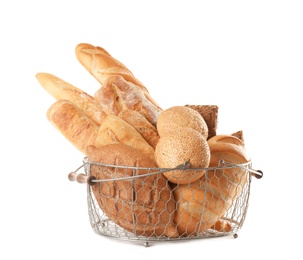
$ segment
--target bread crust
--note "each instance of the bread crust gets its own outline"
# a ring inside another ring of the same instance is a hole
[[[206,168],[208,167],[210,159],[210,151],[206,139],[197,131],[191,128],[183,127],[174,128],[174,131],[168,132],[163,136],[161,136],[155,150],[155,157],[157,164],[160,168],[174,168],[186,163],[190,163],[190,168]],[[204,175],[205,171],[204,169],[192,171],[178,170],[172,170],[162,174],[171,182],[177,184],[187,184],[196,181]]]
[[[211,170],[212,167],[218,167],[221,160],[236,164],[241,164],[249,162],[249,158],[241,140],[233,136],[227,135],[217,135],[208,140],[209,147],[211,152],[211,157],[208,172],[203,177],[189,185],[182,184],[174,189],[174,195],[177,202],[177,211],[175,215],[175,223],[178,224],[178,230],[181,235],[191,235],[208,229],[215,225],[218,220],[225,214],[232,204],[239,196],[242,192],[242,188],[248,180],[246,170],[228,168],[222,169]]]
[[[149,95],[148,95],[134,84],[125,80],[122,76],[116,75],[108,78],[104,85],[100,89],[96,91],[94,96],[102,108],[107,114],[118,115],[121,111],[130,109],[131,110],[137,111],[148,120],[151,124],[155,126],[159,115],[162,110],[151,100]]]
[[[208,136],[208,128],[206,123],[201,115],[195,110],[189,107],[183,106],[173,106],[161,112],[158,118],[157,125],[157,130],[160,136],[161,137],[165,135],[167,131],[176,131],[173,129],[180,127],[188,127],[193,129],[200,133],[206,140]]]
[[[107,217],[118,225],[131,232],[148,237],[153,236],[159,236],[178,237],[176,227],[173,223],[173,218],[175,210],[175,202],[169,185],[162,174],[153,174],[140,178],[136,178],[129,180],[121,180],[109,181],[92,186],[93,192],[98,204]],[[129,146],[121,144],[110,144],[97,148],[93,146],[89,146],[87,150],[88,160],[94,162],[101,162],[105,164],[146,168],[156,168],[155,162],[137,150]],[[90,168],[91,173],[97,179],[101,179],[130,177],[136,175],[141,175],[150,173],[147,169],[137,169],[137,170],[122,168],[106,167],[92,164]]]
[[[152,125],[142,114],[137,111],[127,109],[121,111],[118,115],[118,116],[124,120],[136,129],[149,144],[154,148],[155,148],[159,140],[159,135],[155,126]]]
[[[189,107],[195,110],[200,113],[201,117],[202,116],[206,123],[208,128],[208,135],[207,139],[208,139],[216,135],[217,134],[218,118],[218,111],[219,107],[215,105],[186,105],[186,107]]]
[[[58,100],[48,109],[47,114],[47,118],[56,129],[71,143],[80,151],[84,154],[86,154],[86,147],[93,144],[97,135],[99,127],[96,123],[82,112],[76,105],[69,101],[65,100]]]
[[[154,149],[143,137],[136,129],[120,117],[113,115],[108,115],[103,121],[98,131],[97,135],[95,139],[94,145],[98,147],[103,145],[117,143],[122,143],[130,146],[136,149],[147,156],[148,156],[154,160]]]
[[[100,106],[96,101],[93,96],[90,95],[80,89],[65,81],[56,76],[49,73],[44,73],[40,72],[42,73],[37,73],[36,77],[42,87],[51,95],[57,100],[67,100],[73,103],[77,106],[89,117],[97,124],[100,125],[102,121],[106,116],[106,113],[102,110]]]
[[[120,75],[128,81],[133,83],[141,88],[145,91],[148,92],[146,88],[133,74],[124,64],[109,54],[104,48],[86,43],[81,43],[77,45],[75,50],[77,59],[91,75],[93,75],[98,82],[102,85],[104,85],[108,78],[114,75]]]

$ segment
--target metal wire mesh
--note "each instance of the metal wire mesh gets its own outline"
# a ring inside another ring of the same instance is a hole
[[[221,161],[217,168],[191,169],[185,164],[173,169],[127,167],[89,162],[85,157],[83,165],[87,176],[92,176],[92,168],[102,172],[103,178],[95,178],[92,185],[87,185],[87,195],[89,219],[93,230],[98,234],[114,238],[130,241],[143,241],[147,245],[149,241],[173,241],[200,238],[218,237],[232,234],[236,237],[237,233],[244,223],[248,207],[252,174],[251,163],[236,165]],[[164,172],[177,170],[194,173],[196,171],[205,170],[204,176],[194,183],[184,184],[175,184],[162,176]],[[168,231],[168,226],[176,232],[171,235]]]

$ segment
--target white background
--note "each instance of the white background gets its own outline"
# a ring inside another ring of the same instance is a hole
[[[302,1],[190,1],[137,1],[133,0],[87,1],[14,1],[1,1],[0,8],[1,39],[0,43],[1,129],[1,170],[0,259],[103,259],[115,257],[119,259],[226,259],[273,259],[278,257],[302,260],[302,217],[301,213],[302,195],[302,123],[302,95],[300,91],[303,84],[303,10]],[[97,235],[90,227],[87,210],[85,185],[69,182],[66,175],[81,165],[83,156],[48,123],[45,113],[54,100],[39,84],[35,77],[38,72],[51,73],[91,94],[99,88],[98,84],[76,59],[75,52],[76,45],[83,42],[101,46],[123,63],[147,86],[152,96],[164,109],[174,105],[197,104],[214,104],[219,106],[219,118],[218,133],[230,133],[240,130],[244,130],[246,149],[251,156],[254,168],[263,170],[264,176],[261,180],[253,179],[249,207],[246,220],[238,238],[227,237],[174,243],[157,243],[148,248],[141,245],[111,239]]]

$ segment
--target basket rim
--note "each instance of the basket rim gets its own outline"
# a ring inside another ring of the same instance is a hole
[[[106,167],[119,168],[127,169],[142,170],[147,170],[151,171],[152,170],[164,172],[168,171],[179,170],[206,170],[211,170],[231,168],[243,168],[247,169],[247,167],[252,165],[252,161],[251,160],[245,163],[237,164],[235,163],[222,160],[219,161],[218,166],[214,167],[201,167],[191,168],[189,162],[186,162],[178,166],[170,168],[168,168],[162,167],[164,168],[156,167],[144,167],[132,166],[120,165],[108,164],[100,162],[89,161],[87,157],[84,157],[83,162],[84,165],[97,165]]]
[[[219,161],[218,167],[198,168],[190,168],[190,163],[185,163],[181,165],[174,168],[155,168],[141,167],[131,166],[115,165],[89,161],[86,156],[83,160],[83,165],[76,170],[78,170],[83,167],[89,167],[92,165],[97,165],[103,167],[115,168],[120,169],[129,170],[133,170],[134,174],[130,176],[119,177],[102,179],[96,179],[92,180],[93,183],[98,182],[103,182],[123,180],[132,180],[136,178],[142,178],[154,175],[177,170],[192,171],[199,171],[203,170],[207,175],[207,172],[213,170],[213,171],[229,169],[235,169],[235,168],[244,170],[249,172],[253,171],[251,168],[251,161],[241,164],[235,164],[227,162],[223,160]],[[147,171],[147,173],[137,174],[140,171]]]

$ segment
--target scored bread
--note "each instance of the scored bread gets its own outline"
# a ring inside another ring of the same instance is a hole
[[[108,78],[104,84],[100,89],[96,91],[94,97],[99,103],[105,113],[110,114],[117,115],[123,110],[129,109],[137,111],[141,113],[151,124],[155,126],[159,115],[162,109],[157,106],[144,91],[131,82],[127,81],[121,76],[116,75]]]
[[[76,46],[76,56],[78,60],[90,74],[94,76],[102,86],[108,78],[113,75],[120,75],[128,81],[133,83],[147,91],[146,87],[141,83],[125,65],[115,58],[108,53],[104,48],[86,43],[81,43]]]
[[[136,129],[120,117],[113,115],[108,115],[103,121],[98,131],[94,144],[97,147],[108,144],[118,143],[122,143],[130,146],[138,150],[147,156],[154,159],[154,149],[143,137]]]
[[[65,100],[58,100],[48,109],[47,114],[47,118],[56,129],[68,140],[80,151],[84,154],[86,154],[86,149],[88,145],[94,144],[95,139],[97,135],[99,127],[94,121],[84,114],[82,110],[80,109],[74,104],[69,101]]]
[[[105,118],[106,114],[101,108],[100,106],[94,98],[80,89],[65,81],[51,74],[47,73],[39,73],[35,76],[43,88],[57,100],[68,100],[73,103],[77,106],[89,117],[94,120],[96,124],[100,125],[103,119]]]
[[[124,120],[136,129],[149,144],[154,148],[155,148],[157,143],[158,143],[159,137],[156,127],[151,124],[142,114],[137,111],[129,109],[126,109],[121,111],[118,115],[118,116]]]

